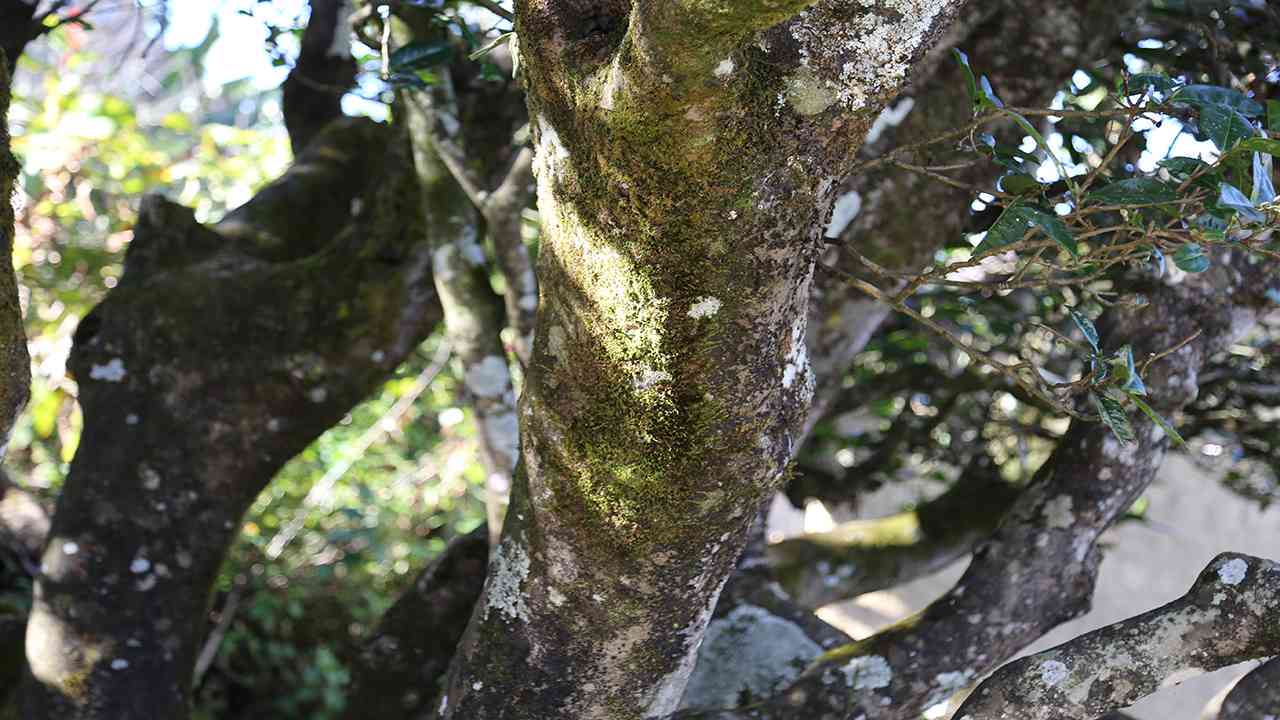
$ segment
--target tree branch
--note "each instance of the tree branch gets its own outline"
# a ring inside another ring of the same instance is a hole
[[[1154,610],[1083,635],[1056,647],[1009,663],[981,684],[955,714],[961,720],[991,717],[1015,717],[1025,720],[1091,720],[1109,711],[1125,707],[1169,685],[1246,660],[1280,654],[1280,563],[1228,552],[1212,560],[1185,596]]]
[[[815,608],[900,584],[936,571],[971,551],[975,543],[989,534],[1017,498],[1019,489],[1003,481],[985,453],[979,455],[947,492],[913,510],[877,519],[846,522],[828,532],[807,534],[772,544],[767,551],[769,565],[783,586],[802,607]]]
[[[1135,424],[1136,443],[1124,447],[1100,424],[1076,421],[990,539],[980,545],[959,584],[920,613],[872,637],[828,653],[789,689],[750,711],[750,717],[763,720],[818,716],[824,713],[865,714],[868,720],[905,720],[947,700],[952,694],[1056,625],[1080,614],[1088,607],[1100,556],[1094,545],[1101,533],[1128,509],[1150,482],[1162,460],[1167,440],[1159,428],[1144,419]],[[1152,365],[1147,380],[1150,403],[1166,414],[1185,404],[1196,394],[1195,377],[1209,356],[1225,348],[1256,319],[1267,291],[1280,287],[1280,273],[1240,252],[1221,252],[1210,272],[1187,277],[1178,284],[1148,287],[1152,304],[1145,310],[1116,306],[1100,324],[1111,346],[1131,342],[1139,353],[1160,351],[1201,330],[1195,341]],[[748,717],[744,712],[693,716],[726,720]]]
[[[236,227],[252,239],[272,234],[291,242],[290,217],[304,227],[315,215],[327,216],[330,224],[303,241],[320,249],[308,255],[291,243],[282,262],[255,256],[253,243],[237,243],[195,222],[189,210],[153,198],[139,218],[121,282],[78,326],[69,365],[77,379],[86,423],[50,529],[28,629],[24,717],[184,717],[210,584],[245,510],[278,469],[376,388],[434,327],[442,315],[431,281],[431,249],[415,197],[417,192],[404,136],[372,130],[367,123],[350,122],[326,134],[336,147],[365,146],[372,152],[340,152],[313,179],[299,169],[242,209]],[[334,177],[378,179],[355,192],[364,210],[351,217],[352,201],[326,208],[324,196],[307,190],[308,183],[335,183]],[[258,229],[245,219],[256,213],[270,226]],[[365,140],[338,137],[345,130]]]
[[[357,68],[351,53],[350,37],[351,0],[310,0],[311,15],[302,37],[300,55],[283,84],[282,105],[284,118],[294,155],[299,155],[315,136],[331,122],[342,117],[341,99],[354,82]]]
[[[1256,720],[1270,716],[1280,717],[1280,657],[1275,657],[1249,672],[1229,691],[1221,706],[1217,720]],[[1259,598],[1262,602],[1275,603],[1280,594],[1273,589],[1271,597]],[[1273,636],[1269,654],[1280,656],[1280,650]],[[1233,626],[1223,637],[1235,637],[1237,631]],[[1272,629],[1278,624],[1272,621]]]
[[[366,643],[355,665],[345,718],[355,720],[375,717],[381,720],[405,720],[422,717],[438,707],[438,688],[483,586],[489,548],[486,529],[482,527],[451,542],[442,555],[424,570],[384,616]]]

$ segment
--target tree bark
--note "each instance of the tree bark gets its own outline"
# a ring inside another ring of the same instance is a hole
[[[884,101],[896,92],[916,56],[933,41],[959,3],[905,3],[893,17],[821,2],[802,18],[751,37],[809,2],[763,10],[750,3],[614,4],[588,9],[575,3],[524,2],[517,5],[522,60],[538,152],[541,299],[533,359],[522,400],[522,455],[503,537],[438,711],[442,717],[654,717],[674,711],[689,677],[699,641],[761,501],[777,488],[796,445],[814,383],[804,345],[808,289],[819,240],[818,228],[840,176]],[[902,65],[896,74],[869,60],[877,52],[891,53]]]
[[[11,152],[7,118],[10,99],[10,80],[9,67],[5,60],[9,48],[0,49],[0,252],[4,260],[0,265],[0,458],[3,458],[9,436],[17,416],[25,405],[30,395],[30,365],[16,279],[11,258],[14,238],[14,214],[11,200],[19,167],[17,160]]]
[[[310,0],[311,14],[302,38],[299,56],[282,87],[282,110],[294,155],[300,154],[315,136],[331,122],[342,117],[341,100],[354,81],[357,68],[351,53],[351,0]]]
[[[439,321],[440,311],[431,281],[431,249],[414,204],[405,202],[417,192],[404,138],[365,121],[339,122],[314,142],[288,173],[258,197],[272,208],[273,232],[249,232],[230,237],[196,223],[188,210],[153,197],[145,200],[120,285],[81,322],[69,365],[78,379],[86,426],[54,516],[27,632],[27,672],[23,707],[27,717],[120,720],[186,717],[192,665],[202,635],[209,588],[244,511],[281,465],[338,420],[390,374]],[[305,221],[291,226],[283,212],[302,219],[313,213],[311,190],[329,181],[326,166],[348,179],[347,196],[331,198],[348,213],[357,197],[365,210],[354,219],[339,212],[325,244],[309,234]],[[277,202],[281,197],[307,198],[299,205]],[[240,218],[258,215],[252,200]]]

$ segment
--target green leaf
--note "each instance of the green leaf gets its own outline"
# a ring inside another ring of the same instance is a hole
[[[1174,254],[1174,262],[1176,266],[1185,272],[1192,273],[1200,273],[1206,271],[1210,266],[1210,260],[1199,244],[1189,243],[1180,247]]]
[[[1169,421],[1152,408],[1143,400],[1137,397],[1131,398],[1137,407],[1163,430],[1176,446],[1184,446],[1186,442]]]
[[[1176,188],[1155,178],[1147,177],[1138,177],[1117,181],[1089,193],[1088,199],[1097,204],[1110,205],[1148,205],[1174,202],[1179,198]]]
[[[1224,105],[1205,105],[1200,108],[1200,128],[1208,139],[1224,152],[1229,151],[1242,140],[1256,135],[1256,130],[1247,117],[1235,108]]]
[[[965,77],[967,89],[975,112],[990,108],[1003,108],[1003,103],[996,97],[988,79],[984,76],[979,81],[970,64],[967,55],[959,49],[953,48],[953,56],[961,67]]]
[[[1068,312],[1074,323],[1081,331],[1087,342],[1091,345],[1095,352],[1100,352],[1100,340],[1098,332],[1092,321],[1087,317],[1078,311],[1072,308],[1068,308]]]
[[[1119,401],[1105,393],[1091,392],[1090,395],[1102,420],[1121,444],[1129,444],[1135,441],[1135,436],[1127,414]]]
[[[1237,151],[1258,152],[1265,153],[1274,156],[1280,156],[1280,140],[1254,136],[1242,140],[1237,146]]]
[[[1166,93],[1178,87],[1178,82],[1166,75],[1159,73],[1139,73],[1129,78],[1129,85],[1131,90],[1149,87],[1159,92]]]
[[[452,47],[445,42],[414,41],[397,49],[391,53],[388,63],[390,71],[395,74],[406,73],[410,71],[428,68],[446,63],[452,58]]]
[[[1274,132],[1280,132],[1280,100],[1268,100],[1266,104],[1267,116],[1267,130]]]
[[[1063,221],[1055,215],[1032,205],[1026,204],[1019,200],[1009,205],[987,232],[986,238],[974,249],[975,254],[1012,244],[1023,239],[1030,228],[1037,228],[1071,254],[1078,257],[1078,252],[1075,239]]]
[[[1147,390],[1136,368],[1131,346],[1125,345],[1117,352],[1127,377],[1120,388],[1130,395],[1147,395]]]
[[[1032,175],[1024,173],[1015,173],[1002,176],[999,180],[997,187],[1003,192],[1014,194],[1033,194],[1038,193],[1044,189],[1044,185],[1035,179]]]
[[[1221,106],[1231,108],[1249,117],[1260,117],[1264,112],[1264,107],[1256,101],[1237,91],[1216,86],[1206,85],[1187,85],[1177,92],[1172,101],[1202,108],[1209,106]]]

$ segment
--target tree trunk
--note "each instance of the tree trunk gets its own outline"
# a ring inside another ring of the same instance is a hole
[[[543,237],[539,259],[541,294],[533,360],[521,403],[522,458],[501,543],[437,712],[448,718],[636,718],[660,716],[675,710],[689,676],[701,636],[761,502],[781,484],[814,390],[804,341],[808,295],[822,224],[840,176],[880,108],[905,78],[906,69],[958,3],[906,4],[893,18],[821,4],[791,24],[774,26],[810,3],[780,3],[768,11],[725,3],[612,4],[588,10],[571,3],[518,3],[521,58],[538,152],[536,169]],[[899,54],[903,71],[860,76],[852,55],[878,50]],[[857,21],[901,36],[900,46],[878,48]]]

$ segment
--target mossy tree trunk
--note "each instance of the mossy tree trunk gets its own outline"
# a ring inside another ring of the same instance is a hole
[[[960,2],[897,2],[879,12],[842,3],[585,3],[533,1],[517,3],[520,50],[537,150],[538,200],[544,229],[539,264],[541,294],[534,352],[521,407],[522,456],[504,534],[438,711],[442,717],[558,717],[623,719],[659,716],[674,710],[684,690],[702,633],[762,500],[779,487],[798,440],[814,387],[805,345],[809,286],[831,197],[876,114],[907,78],[910,64],[945,24]]]

